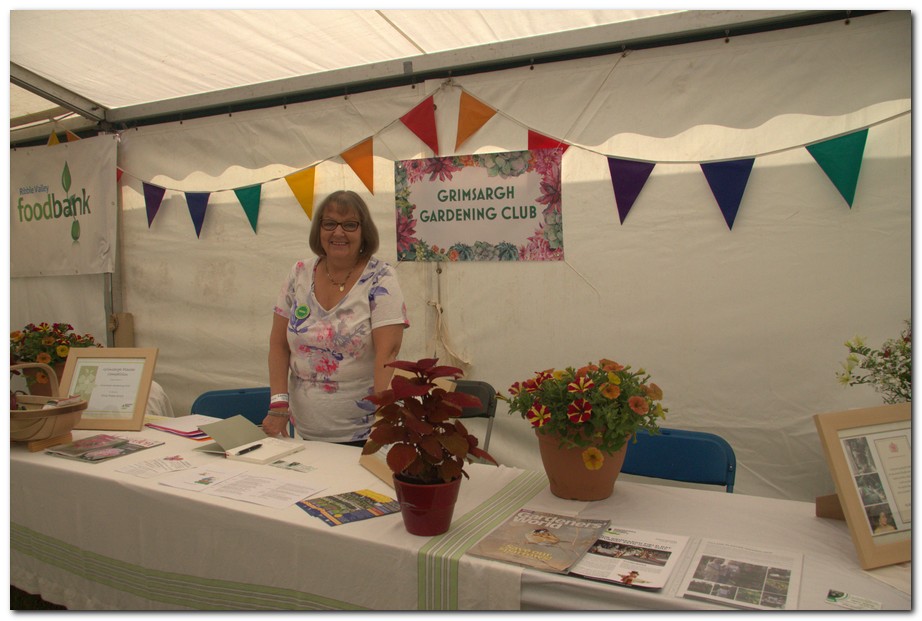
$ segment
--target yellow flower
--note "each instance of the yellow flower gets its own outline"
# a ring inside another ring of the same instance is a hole
[[[45,336],[42,340],[42,344],[46,346],[50,346],[54,344],[55,340],[54,336]]]
[[[552,374],[555,380],[560,380],[568,373],[564,370],[554,370]]]
[[[12,332],[11,333],[10,337],[12,342],[17,342],[21,341],[24,337],[24,335],[22,331],[17,330]]]
[[[50,355],[46,352],[39,352],[36,357],[36,362],[46,364],[50,363],[52,359]]]
[[[608,378],[609,382],[615,385],[620,385],[621,383],[621,377],[615,373],[613,372],[609,372],[608,374]]]
[[[594,447],[590,447],[582,452],[582,457],[585,467],[590,470],[597,470],[602,467],[604,460],[604,456],[598,448]]]
[[[67,358],[69,351],[69,347],[66,345],[59,345],[56,349],[57,355],[61,358]]]

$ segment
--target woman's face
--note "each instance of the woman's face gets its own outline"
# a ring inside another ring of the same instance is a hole
[[[330,259],[347,259],[355,261],[360,253],[362,242],[362,234],[359,216],[353,209],[334,204],[327,207],[322,214],[320,237],[321,246]],[[358,225],[353,231],[347,231],[343,226],[348,227]],[[331,231],[327,228],[332,226],[336,226]]]

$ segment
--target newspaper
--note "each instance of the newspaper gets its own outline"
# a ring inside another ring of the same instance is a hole
[[[706,539],[700,542],[677,594],[684,597],[700,599],[745,609],[766,610],[793,610],[797,608],[803,563],[803,555],[797,552],[759,549],[729,544]]]
[[[589,549],[586,555],[570,569],[570,573],[583,577],[628,586],[654,590],[663,588],[679,561],[690,538],[685,536],[613,527],[609,527]]]

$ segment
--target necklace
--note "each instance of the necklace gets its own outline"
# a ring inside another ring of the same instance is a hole
[[[344,292],[345,285],[348,281],[357,263],[351,268],[342,282],[336,282],[333,278],[328,268],[328,261],[325,260],[324,263],[325,270],[329,280],[334,286],[338,287],[339,292]]]

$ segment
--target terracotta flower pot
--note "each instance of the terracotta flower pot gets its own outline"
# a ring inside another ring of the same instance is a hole
[[[560,440],[558,436],[550,434],[543,434],[535,430],[544,467],[549,480],[551,493],[560,498],[585,501],[603,500],[612,494],[615,481],[619,475],[626,455],[627,443],[615,454],[603,454],[604,458],[600,468],[594,470],[586,467],[583,456],[584,449],[578,447],[572,448],[559,448]]]
[[[449,530],[461,482],[460,477],[448,483],[422,484],[409,483],[394,475],[395,490],[406,529],[411,534],[423,536],[432,536],[441,534]]]
[[[22,368],[21,371],[25,377],[30,394],[36,396],[57,396],[54,392],[54,386],[59,385],[59,381],[63,373],[65,362],[59,362],[52,366],[45,365]],[[38,372],[46,376],[44,383],[37,380],[37,376]],[[48,371],[49,367],[54,372],[55,378],[48,377]],[[40,363],[21,363],[28,364],[38,365]]]

